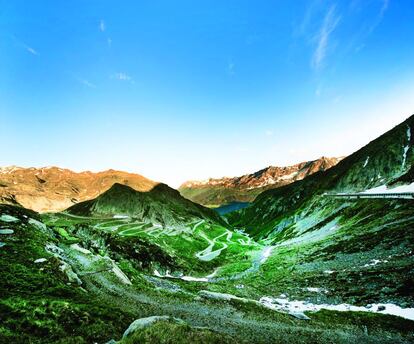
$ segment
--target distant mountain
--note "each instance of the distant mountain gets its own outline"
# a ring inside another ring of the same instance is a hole
[[[214,222],[223,223],[219,215],[212,210],[190,201],[181,196],[178,191],[171,188],[164,184],[159,184],[149,191],[143,192],[139,192],[128,186],[116,183],[111,188],[96,198],[76,204],[66,210],[67,212],[75,215],[88,216],[117,216],[127,215],[146,222],[150,222],[164,226],[171,226],[202,219]]]
[[[299,236],[307,231],[317,228],[319,224],[334,218],[344,223],[368,205],[377,204],[383,210],[376,209],[377,216],[382,211],[388,216],[388,222],[396,213],[393,207],[399,207],[391,201],[379,203],[374,200],[363,202],[350,203],[345,200],[335,200],[324,194],[329,193],[338,193],[361,192],[377,187],[392,188],[402,184],[408,184],[414,181],[413,165],[414,159],[413,145],[414,141],[414,115],[405,121],[346,158],[330,169],[312,174],[304,179],[276,189],[266,191],[259,195],[249,207],[229,214],[229,221],[235,225],[241,225],[249,232],[257,237],[283,240]],[[350,209],[346,216],[342,213],[349,208],[355,208],[351,213]],[[380,219],[385,221],[385,216]]]
[[[332,158],[322,157],[316,160],[300,163],[292,166],[282,167],[271,166],[251,174],[247,174],[239,177],[226,177],[218,179],[211,178],[205,181],[188,181],[181,185],[179,189],[180,193],[185,197],[193,201],[207,206],[228,204],[234,202],[250,202],[254,200],[257,195],[266,190],[280,187],[302,179],[318,171],[324,171],[336,165],[342,158]]]
[[[60,211],[65,209],[76,203],[97,197],[98,195],[107,190],[115,183],[121,183],[129,186],[138,191],[147,191],[153,188],[157,183],[142,176],[137,174],[111,170],[95,173],[89,171],[85,172],[77,173],[67,169],[63,169],[56,167],[34,168],[22,168],[13,166],[11,167],[0,168],[0,203],[19,204],[25,207],[39,212],[56,211]]]

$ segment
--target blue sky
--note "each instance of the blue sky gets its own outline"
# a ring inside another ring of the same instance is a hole
[[[136,172],[176,187],[184,180],[236,175],[254,171],[270,165],[284,165],[325,156],[343,156],[351,153],[414,113],[414,3],[410,0],[376,0],[326,1],[318,0],[272,1],[223,0],[200,1],[58,1],[4,1],[0,0],[0,144],[2,148],[0,165],[39,166],[56,165],[73,169],[97,171],[112,168]]]

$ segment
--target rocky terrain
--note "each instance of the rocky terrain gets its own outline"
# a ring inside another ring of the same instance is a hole
[[[348,193],[372,194],[404,191],[413,194],[413,141],[414,115],[408,119],[326,171],[319,171],[293,183],[261,193],[253,202],[220,217],[217,212],[192,202],[164,184],[159,184],[140,191],[117,182],[96,197],[73,205],[61,212],[40,214],[15,204],[0,204],[0,291],[0,342],[25,343],[118,343],[123,344],[146,343],[405,343],[414,343],[414,210],[412,198],[347,198]]]
[[[257,195],[266,190],[280,187],[302,179],[318,171],[324,171],[336,165],[342,158],[332,158],[322,157],[316,160],[304,162],[295,165],[284,167],[270,166],[254,173],[248,174],[238,177],[226,177],[217,179],[211,178],[204,181],[189,181],[182,184],[179,189],[180,193],[185,197],[193,201],[206,206],[215,206],[237,202],[250,202],[254,200]]]
[[[0,200],[2,203],[15,204],[20,204],[26,208],[34,210],[38,212],[56,211],[60,211],[65,209],[76,203],[94,198],[110,188],[115,183],[121,183],[129,186],[138,191],[148,191],[154,187],[157,183],[146,178],[140,175],[119,171],[111,170],[95,173],[89,171],[77,173],[67,169],[63,169],[56,167],[34,168],[22,168],[13,166],[0,168]]]

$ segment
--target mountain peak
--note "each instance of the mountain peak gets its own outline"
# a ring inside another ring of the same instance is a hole
[[[294,165],[281,167],[277,166],[270,166],[250,174],[243,175],[238,177],[211,178],[203,181],[191,181],[183,183],[179,189],[182,195],[196,202],[206,205],[216,205],[233,202],[251,202],[259,193],[268,189],[275,188],[303,179],[307,176],[319,171],[324,171],[337,164],[343,158],[331,158],[323,156],[315,160],[303,162]]]
[[[109,170],[95,173],[90,171],[76,172],[70,170],[57,167],[26,168],[11,166],[9,167],[0,168],[0,199],[8,199],[12,198],[24,207],[40,212],[61,211],[76,203],[95,198],[95,197],[111,188],[114,184],[118,184],[126,186],[138,191],[150,191],[158,183],[137,174],[113,170]]]

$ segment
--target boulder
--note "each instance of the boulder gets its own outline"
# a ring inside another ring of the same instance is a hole
[[[181,319],[168,316],[153,316],[149,317],[143,318],[138,319],[131,323],[123,335],[123,339],[131,335],[136,332],[149,327],[155,323],[161,321],[165,321],[177,323],[181,324],[185,324],[185,322]]]
[[[7,222],[18,222],[19,220],[19,219],[13,216],[5,214],[4,214],[0,216],[0,221]]]

